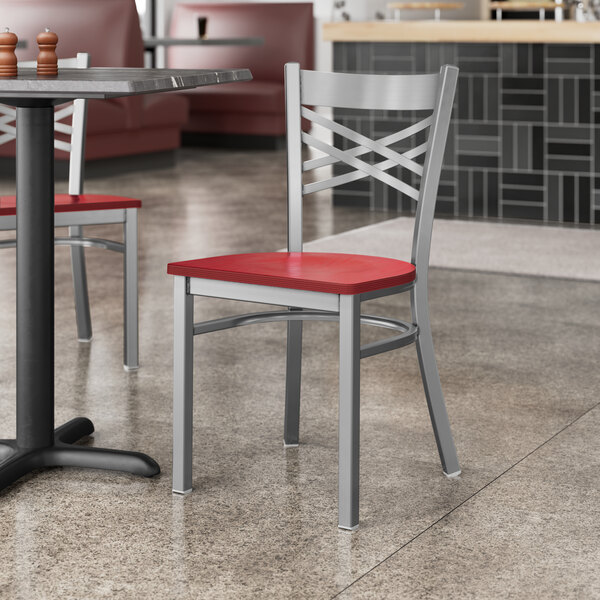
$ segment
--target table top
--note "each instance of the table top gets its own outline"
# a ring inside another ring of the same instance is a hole
[[[248,37],[246,38],[144,38],[143,42],[146,49],[150,49],[162,46],[181,46],[208,45],[264,45],[264,39],[260,37]]]
[[[56,99],[61,98],[88,98],[99,99],[187,89],[216,84],[252,80],[252,75],[248,69],[227,69],[205,70],[125,68],[107,68],[98,67],[86,69],[68,68],[60,69],[58,75],[53,77],[38,77],[35,69],[20,69],[17,78],[0,78],[0,98]]]
[[[464,2],[426,1],[418,1],[416,2],[394,2],[386,4],[388,8],[399,9],[411,9],[415,10],[426,9],[455,10],[464,8]]]
[[[527,11],[543,9],[552,10],[557,9],[557,4],[552,1],[532,1],[506,0],[504,1],[494,1],[489,3],[490,9],[500,9],[504,11]]]

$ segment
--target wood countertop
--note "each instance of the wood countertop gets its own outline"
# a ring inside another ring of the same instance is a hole
[[[444,21],[386,21],[364,22],[345,22],[327,23],[323,25],[323,39],[327,41],[346,42],[445,42],[478,43],[536,43],[559,44],[600,44],[600,22],[585,22],[565,21],[557,23],[553,21],[523,20],[498,21],[476,20],[466,21],[446,20]]]

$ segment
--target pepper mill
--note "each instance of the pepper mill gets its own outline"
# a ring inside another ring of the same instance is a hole
[[[18,41],[17,37],[14,33],[10,32],[8,26],[0,35],[0,78],[17,77],[17,59],[15,53],[16,46]]]
[[[58,41],[58,37],[53,31],[52,33],[47,27],[44,32],[38,34],[36,39],[40,50],[37,59],[37,74],[40,76],[56,76],[58,73],[58,59],[55,50]]]

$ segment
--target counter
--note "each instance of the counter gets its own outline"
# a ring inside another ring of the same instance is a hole
[[[600,23],[550,22],[525,21],[413,22],[387,23],[339,23],[324,25],[324,37],[334,41],[334,70],[344,72],[399,73],[435,72],[444,64],[455,64],[460,70],[455,105],[445,157],[437,210],[450,216],[531,219],[549,222],[600,223],[600,139]],[[363,180],[334,190],[334,203],[362,205],[375,209],[414,211],[414,201],[376,183]],[[377,139],[407,125],[408,121],[390,113],[359,116],[353,111],[336,110],[336,116],[345,124]]]

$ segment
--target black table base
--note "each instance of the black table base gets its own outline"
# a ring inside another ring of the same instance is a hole
[[[92,422],[85,418],[77,418],[54,430],[54,134],[54,104],[61,101],[39,99],[10,102],[17,106],[17,323],[17,439],[0,441],[0,490],[32,470],[54,466],[73,466],[125,471],[144,476],[152,476],[160,472],[158,463],[142,453],[78,446],[72,444],[95,430]]]
[[[52,446],[41,448],[20,448],[15,440],[0,440],[0,458],[5,458],[0,464],[0,490],[8,486],[27,473],[37,469],[60,466],[94,468],[129,472],[133,474],[148,477],[154,476],[160,472],[159,465],[150,457],[142,453],[73,445],[78,440],[93,433],[95,427],[88,418],[79,417],[71,420],[54,431],[54,441]]]

